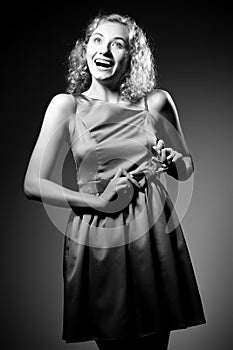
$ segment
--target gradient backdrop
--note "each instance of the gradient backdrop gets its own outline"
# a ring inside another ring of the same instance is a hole
[[[27,6],[6,5],[1,17],[7,21],[2,31],[2,57],[5,61],[1,67],[3,108],[1,135],[2,145],[2,206],[1,255],[1,339],[0,344],[2,349],[47,350],[79,349],[88,350],[98,349],[93,342],[66,345],[61,339],[63,291],[62,270],[63,237],[50,220],[41,203],[27,200],[24,195],[22,185],[27,165],[41,126],[44,111],[50,99],[57,93],[64,91],[67,56],[88,20],[98,13],[99,7],[90,3],[81,6],[68,3],[63,5],[57,4],[53,9],[44,4],[31,3]],[[232,153],[231,149],[233,101],[232,62],[233,58],[231,18],[231,10],[222,2],[217,5],[161,5],[129,5],[124,5],[119,3],[102,6],[103,11],[114,11],[134,17],[149,34],[154,43],[161,88],[167,89],[172,95],[177,105],[185,137],[195,162],[194,191],[188,211],[182,221],[185,235],[191,254],[206,314],[207,324],[172,333],[169,349],[190,350],[230,350],[232,345],[232,208]]]

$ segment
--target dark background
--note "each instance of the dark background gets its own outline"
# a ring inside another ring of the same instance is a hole
[[[28,350],[96,349],[94,342],[67,345],[61,340],[63,295],[62,272],[63,236],[50,220],[41,203],[27,200],[24,195],[22,185],[28,162],[40,129],[45,109],[51,98],[65,89],[66,62],[69,52],[89,20],[101,10],[131,15],[149,34],[154,44],[159,76],[160,86],[171,93],[176,103],[187,144],[193,156],[195,165],[194,190],[190,205],[182,223],[192,258],[206,314],[207,324],[172,333],[169,349],[190,350],[229,350],[232,346],[232,167],[232,154],[231,150],[233,101],[232,48],[232,15],[229,7],[222,2],[216,4],[174,5],[138,4],[130,5],[117,3],[104,6],[87,3],[74,5],[68,2],[62,5],[58,3],[52,7],[47,4],[32,3],[26,6],[9,3],[2,11],[2,21],[7,20],[2,31],[1,54],[4,61],[2,65],[2,126],[1,130],[2,150],[2,204],[1,259],[1,349],[18,348]]]

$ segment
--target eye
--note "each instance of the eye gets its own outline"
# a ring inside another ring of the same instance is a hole
[[[116,42],[117,47],[120,49],[124,49],[125,48],[125,44],[122,43],[118,41],[119,42]]]
[[[125,47],[123,43],[116,41],[112,43],[112,45],[118,47],[116,48],[123,49]]]
[[[96,36],[96,37],[93,38],[93,42],[98,44],[99,43],[101,42],[101,38]]]
[[[116,46],[119,48],[123,48],[124,47],[122,43],[118,42],[116,42]]]

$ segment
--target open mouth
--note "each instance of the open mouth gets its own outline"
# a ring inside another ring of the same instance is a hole
[[[108,69],[112,67],[114,64],[113,62],[108,60],[102,59],[95,59],[94,62],[98,68],[104,69]]]

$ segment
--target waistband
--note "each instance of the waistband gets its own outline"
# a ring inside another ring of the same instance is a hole
[[[150,160],[145,162],[138,168],[136,173],[132,174],[123,169],[122,170],[122,175],[127,177],[128,179],[134,186],[138,191],[144,191],[147,186],[148,188],[148,180],[153,177],[154,178],[159,178],[161,172],[167,171],[168,167],[161,160],[154,156]],[[93,180],[82,183],[78,182],[78,185],[80,192],[83,192],[97,195],[102,193],[106,187],[113,177],[112,178]]]
[[[94,180],[88,181],[84,183],[82,182],[78,182],[79,191],[85,193],[87,193],[97,195],[101,194],[104,191],[108,184],[112,179],[112,176],[111,178]],[[134,186],[138,191],[144,191],[145,189],[148,185],[147,178],[144,173],[140,174],[137,174],[137,176],[131,176],[127,173],[128,174],[127,176],[129,180]],[[124,177],[126,174],[123,173]]]

